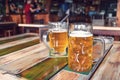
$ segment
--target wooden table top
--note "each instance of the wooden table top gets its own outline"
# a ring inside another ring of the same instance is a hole
[[[103,36],[114,36],[115,40],[119,41],[120,40],[119,35],[120,37],[120,27],[113,27],[105,26],[107,27],[103,26],[93,26],[93,33],[94,35]]]
[[[100,80],[119,80],[120,78],[120,51],[119,53],[120,49],[120,42],[118,41],[119,42],[114,42],[114,44],[110,51],[109,51],[107,55],[99,67],[95,73],[92,78],[92,80],[97,80],[95,79]]]
[[[0,54],[2,54],[0,57],[0,79],[3,80],[49,80],[47,79],[54,80],[87,80],[88,78],[88,77],[92,79],[90,80],[119,80],[120,78],[120,51],[119,53],[120,45],[120,41],[115,41],[112,47],[107,53],[105,56],[106,57],[102,60],[101,61],[100,65],[96,68],[95,72],[90,75],[90,72],[89,74],[77,73],[66,69],[66,58],[53,59],[47,58],[49,57],[48,50],[45,45],[42,42],[36,41],[40,38],[36,35],[30,34],[24,34],[20,35],[8,38],[4,38],[0,39]],[[55,62],[56,60],[57,62],[57,63]],[[57,73],[56,71],[57,69]],[[48,77],[49,75],[49,79]],[[53,65],[54,64],[56,65]]]
[[[120,32],[120,27],[116,27],[104,26],[93,26],[93,30],[109,30],[107,31],[111,30],[115,30],[118,31],[119,30]]]
[[[37,28],[41,28],[48,27],[48,25],[40,24],[18,24],[19,27],[28,27]]]

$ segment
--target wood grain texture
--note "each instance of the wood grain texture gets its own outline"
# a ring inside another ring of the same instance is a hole
[[[80,74],[73,72],[71,72],[66,70],[62,70],[57,74],[55,74],[57,75],[50,79],[51,80],[87,80],[87,76],[85,75]]]
[[[7,71],[9,73],[17,74],[31,67],[44,60],[48,58],[48,49],[47,51],[45,47],[42,49],[39,48],[39,51],[37,50],[33,52],[32,53],[32,49],[31,52],[27,52],[29,53],[31,53],[26,56],[26,55],[19,57],[21,58],[15,58],[17,59],[9,62],[7,62],[3,63],[0,67],[0,69]]]
[[[38,43],[39,37],[37,36],[25,35],[27,36],[31,36],[29,37],[23,37],[23,34],[22,36],[16,37],[15,36],[15,41],[9,42],[3,43],[5,44],[0,45],[2,48],[1,50],[0,48],[0,52],[2,52],[3,50],[3,54],[5,52],[7,51],[8,52],[8,54],[6,53],[6,55],[0,57],[0,69],[7,71],[10,73],[17,74],[22,71],[34,65],[47,58],[48,56],[48,49],[46,49],[46,47],[43,43],[39,44],[37,44],[35,45],[34,42],[35,40],[35,43]],[[29,44],[33,43],[31,44],[34,44],[34,45],[29,47],[28,45],[26,49],[24,46],[25,45],[27,45],[27,43]],[[5,39],[5,41],[7,40],[11,40],[10,41],[14,39],[14,38],[7,38],[9,39]],[[16,51],[17,50],[7,49],[10,47],[16,49],[18,50]],[[7,44],[10,44],[8,48],[6,48]],[[18,38],[19,38],[22,37],[24,38],[22,39],[19,40]],[[21,47],[20,46],[23,46],[24,47],[24,49]],[[6,50],[6,51],[4,51],[4,47]],[[11,53],[9,52],[14,51]],[[20,47],[20,51],[19,48],[19,46]],[[29,43],[30,41],[31,43]],[[2,53],[0,53],[1,55]],[[24,43],[21,43],[22,42]],[[42,54],[43,53],[45,54]]]
[[[0,49],[0,56],[2,56],[6,54],[8,54],[15,51],[20,50],[27,47],[34,45],[39,43],[39,39],[35,40],[21,44],[14,46],[3,49]]]
[[[32,37],[36,37],[33,35],[26,35],[22,36],[14,38],[2,40],[0,40],[0,45],[6,43],[18,40],[25,38]]]
[[[21,44],[31,41],[38,39],[40,38],[38,37],[29,37],[31,38],[26,38],[19,40],[10,42],[3,44],[0,45],[0,49],[4,49],[10,47]]]
[[[3,63],[8,64],[9,62],[13,62],[11,61],[16,60],[16,62],[18,58],[19,59],[28,55],[29,55],[30,58],[30,54],[27,54],[26,52],[31,50],[31,49],[35,50],[33,49],[40,47],[40,44],[37,43],[39,43],[38,39],[40,38],[37,38],[37,41],[36,39],[32,41],[29,41],[25,43],[14,46],[4,49],[0,50],[0,54],[1,57],[0,58],[1,58],[0,63],[5,64]],[[22,34],[9,37],[1,38],[0,39],[0,44],[3,44],[8,43],[14,41],[20,40],[24,40],[26,38],[38,37],[38,35],[39,34],[29,33],[26,33]],[[0,69],[0,80],[26,80],[26,79],[22,77],[17,77],[16,75],[12,75],[5,72],[7,71],[1,71]],[[37,58],[34,57],[39,55],[40,55],[41,52],[39,52],[40,50],[45,48],[46,47],[42,47],[38,52],[36,51],[37,52],[33,51],[37,54],[35,55],[31,56],[35,58],[33,59],[32,59],[34,63],[36,63],[34,62],[40,61],[40,59],[38,60],[38,56]],[[23,62],[24,67],[24,70],[27,66],[28,68],[28,64],[30,65],[30,63],[26,64],[25,63],[25,66]],[[35,46],[28,48],[24,48],[27,47],[32,46],[33,45]],[[1,56],[2,55],[5,55],[3,54],[8,54],[10,55]],[[6,67],[11,70],[12,70],[12,69],[6,66],[4,67]],[[43,59],[42,56],[41,56],[41,60],[42,60],[43,60],[44,56]],[[22,65],[21,63],[19,63],[19,65],[18,66],[20,67],[20,64]],[[22,60],[28,59],[28,60],[30,59],[26,58]],[[13,72],[15,69],[17,68],[13,69]],[[37,44],[39,45],[34,45]],[[19,50],[22,49],[24,50]],[[4,73],[6,74],[1,74]],[[12,53],[10,54],[8,53]],[[18,68],[17,66],[14,67],[17,67]],[[14,68],[13,66],[12,68]],[[17,51],[18,50],[20,51]],[[17,52],[14,52],[15,51]],[[31,62],[32,64],[32,61]],[[20,62],[20,60],[19,61]]]
[[[20,74],[21,76],[27,78],[29,80],[49,80],[50,77],[63,67],[67,64],[67,60],[66,57],[63,57],[59,58],[49,58],[40,63],[36,65],[31,68],[24,71]]]
[[[38,34],[34,33],[22,33],[24,34],[15,35],[8,37],[6,37],[0,38],[0,41],[4,40],[8,40],[21,37],[26,36],[38,36]]]
[[[39,37],[37,34],[33,33],[24,33],[26,34],[22,34],[8,37],[2,38],[0,38],[0,48],[1,46],[0,52],[0,56],[2,56],[6,54],[8,54],[15,51],[28,47],[39,43],[40,42]],[[29,40],[30,39],[32,40]]]
[[[0,57],[0,66],[11,62],[16,60],[20,58],[23,58],[24,57],[32,54],[40,51],[43,49],[47,49],[45,48],[47,47],[43,46],[43,43],[39,44],[37,44],[33,46],[22,49],[11,53]]]
[[[115,42],[112,48],[109,52],[105,59],[104,60],[95,73],[91,80],[120,80],[120,42]]]

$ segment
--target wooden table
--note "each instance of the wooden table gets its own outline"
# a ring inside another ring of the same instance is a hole
[[[93,72],[91,75],[91,71],[89,74],[77,73],[72,71],[72,72],[66,69],[65,68],[67,64],[66,58],[55,58],[53,59],[49,58],[48,50],[45,45],[41,42],[40,44],[38,35],[34,34],[32,34],[26,33],[28,34],[24,34],[11,37],[7,38],[1,38],[0,41],[0,54],[4,54],[0,56],[0,79],[3,80],[49,80],[87,80],[89,76],[89,79],[92,80],[119,80],[120,78],[120,53],[119,51],[120,47],[120,43],[118,40],[117,42],[115,41],[113,45],[110,49],[109,51],[109,47],[106,51],[107,54],[105,54],[104,59],[101,59],[100,63]]]
[[[22,31],[24,34],[24,28],[38,28],[41,33],[41,29],[48,28],[48,25],[38,24],[18,24],[18,26],[23,28],[23,31]]]
[[[19,25],[17,26],[22,28],[22,33],[24,33],[25,28],[38,28],[39,30],[39,35],[40,37],[42,33],[41,32],[42,30],[47,29],[48,29],[48,25],[38,24],[17,24]],[[28,32],[29,32],[29,31],[28,30]]]
[[[93,34],[95,35],[99,35],[103,36],[101,35],[106,36],[114,36],[115,38],[115,40],[119,41],[120,33],[120,27],[109,27],[105,26],[107,27],[103,26],[93,26]]]

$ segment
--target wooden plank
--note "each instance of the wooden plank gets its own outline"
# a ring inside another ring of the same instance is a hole
[[[69,80],[67,79],[72,80],[79,80],[80,77],[80,80],[87,80],[87,75],[84,75],[73,72],[65,70],[61,70],[58,74],[55,74],[57,75],[50,79],[51,80]]]
[[[18,35],[2,38],[0,38],[0,48],[1,46],[0,52],[0,56],[11,53],[12,52],[22,49],[26,47],[32,46],[33,45],[39,43],[39,38],[38,34],[32,33],[26,33]]]
[[[49,58],[42,62],[38,64],[33,67],[28,69],[28,70],[23,71],[20,75],[23,77],[27,78],[29,80],[49,80],[49,77],[56,73],[57,71],[66,65],[67,61],[66,57],[62,57],[60,58]]]
[[[21,44],[7,48],[3,49],[0,50],[0,56],[11,53],[12,52],[23,49],[24,48],[34,45],[39,43],[39,39],[37,39],[35,40]]]
[[[16,59],[13,59],[12,60],[12,56],[10,56],[7,57],[2,60],[3,62],[1,66],[0,65],[0,69],[5,70],[3,71],[7,71],[7,73],[17,74],[31,67],[44,60],[48,58],[48,49],[45,48],[47,47],[44,47],[41,45],[40,44],[38,49],[35,50],[37,51],[33,51],[34,47],[33,48],[30,52],[24,53],[28,55],[24,55],[23,53],[21,54],[22,56],[18,58],[16,55],[17,58],[15,58],[15,55],[14,58]],[[4,63],[4,59],[7,60],[7,59],[11,61],[5,62]],[[44,48],[39,48],[42,46]],[[11,59],[9,58],[10,57],[11,57]]]
[[[20,78],[15,75],[9,74],[3,74],[4,71],[2,70],[0,70],[0,80],[26,80],[24,78]]]
[[[17,46],[14,46],[10,48],[7,48],[7,49],[3,50],[4,52],[2,54],[5,53],[6,54],[6,53],[9,53],[32,45],[35,44],[39,42],[38,40],[34,40],[26,43],[24,43],[24,45],[23,44],[17,45]],[[7,73],[6,74],[3,74],[5,71],[2,71],[0,70],[0,80],[8,80],[9,79],[9,80],[27,80],[25,78],[22,78],[22,77],[18,77],[16,75],[12,75]],[[24,36],[26,37],[26,36],[29,36],[32,37],[32,36],[38,36],[38,34],[37,35],[33,33],[25,33],[25,34],[20,34],[20,35],[11,36],[11,37],[0,38],[0,41],[3,41],[3,43],[5,43],[8,42],[9,40],[12,41],[12,40],[16,40],[17,38],[20,38],[20,37],[22,38]],[[1,51],[0,51],[0,55],[1,55]],[[31,43],[33,43],[31,44]],[[8,41],[7,40],[8,40]],[[29,45],[28,45],[29,44]],[[24,54],[24,53],[23,53]],[[11,57],[12,58],[12,57]],[[15,57],[16,58],[16,57]],[[32,62],[32,61],[31,61]],[[9,69],[9,68],[8,68]]]
[[[43,43],[39,44],[37,44],[30,47],[25,48],[11,53],[0,57],[0,66],[3,66],[1,65],[7,64],[20,58],[23,58],[24,57],[32,54],[38,52],[43,49],[46,48]],[[42,47],[41,48],[41,46],[42,46]],[[48,49],[46,49],[46,50],[47,50]]]
[[[10,47],[21,44],[32,41],[38,39],[39,39],[38,35],[37,37],[32,37],[19,40],[10,42],[3,44],[0,45],[0,49],[4,49]]]
[[[99,67],[98,69],[93,76],[91,80],[119,80],[120,78],[120,51],[119,53],[120,49],[120,42],[115,42],[112,48],[109,52],[108,54],[102,63]]]
[[[35,37],[35,35],[24,35],[26,36],[22,36],[9,39],[1,40],[0,41],[0,45],[3,44],[14,41],[26,38]]]
[[[38,34],[32,33],[22,33],[24,34],[15,35],[8,37],[6,37],[0,38],[0,41],[7,40],[11,40],[12,39],[21,37],[26,36],[38,36]]]

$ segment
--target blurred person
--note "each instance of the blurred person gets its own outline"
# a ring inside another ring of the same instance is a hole
[[[24,11],[26,18],[26,23],[28,24],[34,22],[32,21],[33,19],[32,13],[36,11],[36,9],[33,9],[33,5],[31,0],[27,0],[27,3],[25,4]]]
[[[33,5],[34,3],[34,8],[37,8],[38,2],[38,0],[34,0]]]
[[[35,12],[36,13],[38,13],[42,11],[42,3],[38,2],[38,0],[34,0],[34,4],[33,2],[34,7],[32,8],[37,9]]]
[[[38,3],[36,13],[38,13],[42,11],[42,6],[39,4]]]
[[[18,11],[18,10],[14,3],[11,3],[10,5],[10,9],[11,13],[17,13]]]

